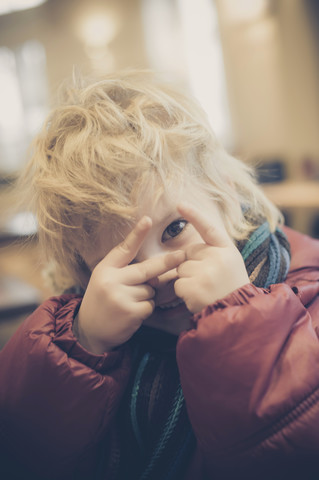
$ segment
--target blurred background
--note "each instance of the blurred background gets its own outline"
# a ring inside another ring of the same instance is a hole
[[[219,139],[229,151],[257,167],[259,178],[268,196],[283,210],[287,224],[305,233],[319,238],[319,1],[313,0],[0,0],[0,194],[26,160],[28,147],[54,101],[57,88],[64,79],[71,76],[74,70],[84,74],[93,72],[104,73],[127,67],[143,67],[161,71],[169,78],[189,88],[202,104]],[[9,219],[0,218],[0,348],[27,314],[52,293],[41,275],[42,267],[35,238],[26,244],[24,240],[37,231],[34,219],[25,211]]]

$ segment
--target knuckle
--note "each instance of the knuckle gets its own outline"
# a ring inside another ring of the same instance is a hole
[[[210,225],[206,226],[205,230],[205,234],[209,237],[213,237],[216,232],[216,230],[214,226]]]
[[[155,302],[152,300],[147,300],[149,301],[144,301],[136,305],[136,307],[134,310],[134,320],[140,323],[147,318],[152,314],[155,307]]]
[[[119,297],[116,301],[116,305],[115,306],[123,319],[125,324],[131,323],[133,321],[138,319],[138,318],[135,313],[134,308],[134,303],[126,302],[123,301],[123,297]]]
[[[178,276],[182,276],[183,268],[182,264],[176,267],[176,271]]]
[[[150,316],[152,313],[155,307],[155,302],[152,300],[148,300],[150,301],[145,302],[144,313],[144,319]]]
[[[122,241],[118,246],[119,251],[124,255],[126,255],[130,253],[130,251],[131,251],[129,242],[128,243],[127,239],[126,239]]]
[[[210,268],[207,268],[206,266],[206,268],[202,270],[201,277],[201,281],[203,285],[207,285],[209,286],[213,284],[214,282],[214,275]]]
[[[193,259],[195,259],[201,251],[205,249],[207,246],[206,244],[202,243],[197,243],[190,245],[186,250],[186,257],[188,260]]]
[[[104,274],[104,272],[97,271],[92,274],[91,280],[94,285],[94,289],[96,290],[98,294],[103,295],[107,292],[111,291],[114,284],[114,282],[111,282],[111,278],[106,274]]]

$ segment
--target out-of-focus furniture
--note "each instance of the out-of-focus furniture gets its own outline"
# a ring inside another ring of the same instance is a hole
[[[286,180],[278,183],[266,183],[262,185],[263,190],[270,200],[272,200],[289,218],[289,225],[294,228],[300,231],[312,235],[316,234],[313,230],[314,222],[319,216],[319,181],[290,181]]]
[[[267,196],[280,208],[315,208],[319,210],[319,181],[284,181],[279,183],[271,183],[263,184],[262,187]]]

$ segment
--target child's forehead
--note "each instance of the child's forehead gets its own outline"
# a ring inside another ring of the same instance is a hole
[[[157,193],[153,192],[153,193],[149,191],[139,196],[137,203],[137,213],[135,221],[138,221],[142,216],[146,215],[152,218],[153,221],[161,219],[162,215],[167,215],[170,211],[174,211],[182,196],[182,192],[176,192],[174,196],[173,188],[167,188],[164,190],[159,190]]]
[[[146,215],[151,217],[153,221],[159,220],[168,215],[177,211],[177,207],[180,202],[187,202],[189,201],[200,208],[202,203],[207,201],[208,197],[207,192],[194,182],[188,181],[185,179],[180,179],[172,182],[154,192],[150,190],[142,192],[141,191],[136,203],[136,208],[137,214],[134,220],[138,221],[142,216]]]

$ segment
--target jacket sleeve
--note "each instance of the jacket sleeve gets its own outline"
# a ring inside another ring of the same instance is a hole
[[[125,346],[114,352],[98,355],[94,355],[84,349],[77,341],[72,332],[72,321],[81,301],[80,297],[67,295],[50,299],[37,309],[23,324],[0,353],[0,418],[1,444],[13,461],[19,461],[41,478],[72,478],[71,473],[75,465],[89,454],[105,436],[115,414],[129,374],[128,352]]]
[[[182,334],[178,340],[177,354],[182,386],[191,423],[211,478],[246,478],[277,478],[274,474],[275,469],[280,478],[292,478],[278,473],[300,468],[312,461],[319,465],[319,345],[316,331],[319,321],[319,273],[312,271],[305,274],[297,273],[295,286],[284,284],[273,285],[268,289],[261,289],[249,284],[234,292],[224,299],[207,308],[195,318],[196,328]],[[298,478],[309,478],[300,474]]]

